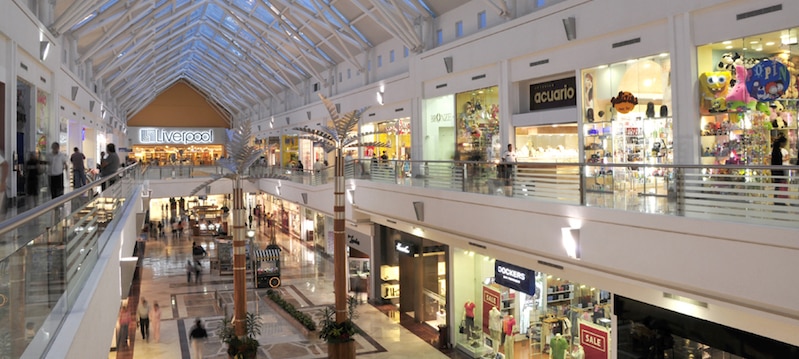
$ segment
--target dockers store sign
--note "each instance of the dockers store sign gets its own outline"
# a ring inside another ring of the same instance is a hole
[[[498,260],[495,260],[495,282],[500,285],[520,291],[529,295],[535,295],[535,272],[531,270]]]
[[[224,144],[225,137],[225,128],[172,128],[150,127],[141,127],[137,128],[129,128],[128,133],[134,135],[129,139],[131,144],[148,145],[192,145],[215,144]]]

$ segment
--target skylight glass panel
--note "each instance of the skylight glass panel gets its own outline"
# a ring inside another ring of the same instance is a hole
[[[216,35],[215,31],[208,26],[208,25],[204,23],[200,25],[200,29],[199,30],[201,35],[211,39]]]
[[[297,4],[301,5],[307,9],[312,12],[317,12],[318,10],[312,1],[308,0],[299,0],[294,2]],[[329,1],[325,1],[328,2],[329,4]]]
[[[239,28],[239,24],[238,23],[234,18],[230,16],[226,16],[222,24],[229,29],[235,33],[238,32]]]
[[[108,9],[114,5],[119,1],[117,0],[110,0],[104,4],[98,9],[99,13],[103,13],[104,12]]]
[[[185,33],[184,38],[187,38],[195,35],[197,32],[199,28],[198,26],[191,26]]]
[[[331,14],[327,11],[324,11],[322,15],[336,27],[341,27],[342,25],[340,20],[338,17]]]
[[[209,49],[208,45],[206,44],[202,41],[194,41],[195,47],[193,47],[201,53],[207,53]]]
[[[255,1],[253,0],[234,0],[233,3],[234,5],[248,13],[250,13],[254,7]]]
[[[203,7],[200,7],[192,12],[189,17],[189,20],[193,22],[197,21],[202,15],[204,10]]]
[[[260,6],[256,6],[254,13],[253,11],[253,16],[266,23],[271,25],[274,21],[275,19],[271,11],[267,10],[267,9]]]
[[[171,13],[172,9],[172,5],[171,4],[167,6],[166,6],[155,14],[153,18],[158,19]]]
[[[223,48],[225,48],[229,47],[230,43],[222,36],[217,34],[214,38],[214,41],[218,44]]]
[[[190,2],[192,0],[176,0],[175,2],[175,6],[176,8],[180,8],[184,5]]]
[[[231,46],[230,48],[230,52],[235,56],[242,59],[243,55],[235,46]]]
[[[427,5],[425,0],[417,0],[418,2],[424,9],[429,15],[435,18],[437,16],[428,5]],[[404,0],[406,4],[407,4],[415,9],[417,8],[414,3],[414,1],[408,0]]]
[[[91,13],[81,20],[70,29],[71,30],[75,30],[81,27],[90,21],[95,17],[96,17],[96,13]]]
[[[207,6],[206,11],[205,13],[208,18],[216,22],[217,23],[221,23],[224,16],[224,11],[218,6],[210,2]]]
[[[242,29],[239,33],[240,38],[250,44],[253,44],[257,42],[257,41],[256,37],[249,32],[249,31]]]
[[[176,23],[175,24],[171,29],[171,31],[175,32],[181,29],[186,25],[187,21],[188,20],[184,17]]]
[[[155,8],[157,8],[161,6],[170,0],[158,0],[156,3]]]

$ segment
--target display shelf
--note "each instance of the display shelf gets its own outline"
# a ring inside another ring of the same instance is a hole
[[[399,298],[400,288],[399,284],[394,284],[382,283],[381,286],[381,297],[385,299],[390,299]]]
[[[399,267],[395,266],[381,265],[380,270],[380,276],[383,281],[392,281],[399,280]]]

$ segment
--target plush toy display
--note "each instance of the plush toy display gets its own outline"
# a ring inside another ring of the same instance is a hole
[[[727,107],[729,111],[741,112],[749,109],[753,109],[757,101],[749,95],[746,86],[747,71],[743,64],[736,64],[735,66],[737,83],[731,89],[726,97]]]
[[[795,99],[799,98],[799,88],[797,88],[797,76],[799,76],[799,69],[792,59],[788,59],[781,57],[777,57],[778,61],[784,64],[788,70],[790,78],[789,84],[785,90],[785,92],[782,98],[789,99]],[[796,59],[799,60],[799,58]]]
[[[617,112],[624,114],[631,112],[635,107],[638,103],[638,100],[632,93],[624,91],[619,91],[617,97],[611,97],[611,103]]]
[[[723,112],[727,110],[726,96],[729,88],[728,86],[731,76],[730,71],[716,71],[714,72],[706,72],[701,74],[699,82],[700,92],[700,112],[705,115],[712,113]]]

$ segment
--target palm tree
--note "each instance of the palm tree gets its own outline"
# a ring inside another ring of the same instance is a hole
[[[335,320],[337,324],[344,323],[348,318],[348,304],[346,283],[347,273],[345,250],[345,197],[343,151],[348,148],[371,146],[380,147],[388,147],[382,142],[360,142],[361,137],[375,134],[374,132],[358,134],[354,132],[362,114],[369,108],[367,107],[340,114],[335,104],[320,94],[319,95],[329,114],[333,126],[323,124],[318,130],[305,127],[293,129],[304,133],[303,138],[307,138],[322,144],[326,152],[335,151],[334,170],[334,261]],[[354,350],[341,349],[349,356],[354,358]],[[354,348],[353,342],[349,341],[341,344]],[[331,352],[329,350],[329,357],[333,357]]]
[[[223,175],[219,174],[212,174],[210,179],[193,190],[191,194],[194,195],[212,183],[223,178],[229,178],[233,183],[232,206],[234,269],[234,315],[233,320],[236,335],[242,337],[246,335],[245,321],[246,317],[246,255],[245,251],[246,241],[246,226],[247,210],[244,202],[243,189],[243,180],[253,180],[260,178],[275,178],[286,179],[282,176],[269,174],[264,176],[251,176],[247,174],[250,167],[263,155],[263,150],[252,145],[252,127],[249,120],[242,121],[235,121],[232,128],[226,130],[227,140],[225,147],[227,157],[221,158],[215,162],[229,172]]]

